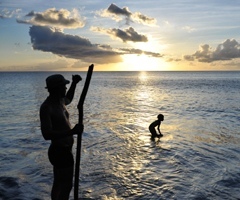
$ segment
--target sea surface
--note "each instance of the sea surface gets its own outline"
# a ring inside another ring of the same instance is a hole
[[[240,199],[240,72],[94,72],[84,106],[84,123],[85,129],[83,135],[80,174],[79,197],[91,199],[116,200],[144,200],[148,199],[185,200],[199,199],[208,200],[235,200]],[[47,153],[50,142],[43,139],[40,129],[39,107],[48,95],[45,85],[45,78],[54,72],[29,72],[15,73],[0,72],[0,199],[7,200],[49,200],[53,176],[52,167],[48,160]],[[67,107],[69,111],[72,125],[76,124],[78,120],[77,104],[86,76],[86,72],[79,72],[84,81],[78,84],[73,102]],[[159,112],[166,116],[160,127],[164,136],[159,140],[151,141],[148,125],[156,119]],[[71,80],[72,72],[61,72],[66,78]],[[73,199],[73,191],[70,198]]]

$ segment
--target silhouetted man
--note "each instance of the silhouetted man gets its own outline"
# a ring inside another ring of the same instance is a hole
[[[72,83],[67,93],[66,92],[66,84],[70,84],[70,81],[66,80],[61,74],[57,74],[50,76],[46,79],[46,83],[49,94],[48,98],[42,103],[40,110],[40,114],[41,128],[42,134],[45,140],[51,140],[51,144],[48,151],[48,156],[50,161],[53,166],[54,179],[52,188],[51,195],[52,200],[68,200],[70,192],[72,188],[73,175],[74,169],[74,160],[72,152],[72,148],[74,140],[72,135],[82,133],[83,129],[83,125],[75,125],[72,130],[69,119],[69,114],[65,106],[71,103],[74,96],[75,91],[77,83],[83,79],[78,75],[72,75]]]

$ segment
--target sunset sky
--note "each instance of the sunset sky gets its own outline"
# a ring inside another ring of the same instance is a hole
[[[94,62],[96,71],[135,71],[188,70],[240,70],[240,1],[233,0],[137,0],[110,1],[106,0],[89,0],[85,1],[75,0],[63,0],[59,1],[49,0],[0,0],[0,71],[85,71],[90,64]]]

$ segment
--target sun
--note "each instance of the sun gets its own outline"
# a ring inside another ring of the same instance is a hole
[[[123,58],[123,64],[125,69],[129,71],[155,71],[168,70],[169,68],[168,63],[167,63],[163,60],[160,58],[151,57],[143,54],[139,55],[124,55]]]

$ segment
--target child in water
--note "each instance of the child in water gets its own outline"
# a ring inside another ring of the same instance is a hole
[[[149,130],[152,135],[153,136],[151,136],[153,140],[156,136],[157,137],[159,138],[163,136],[160,130],[161,121],[164,121],[164,116],[161,114],[158,115],[158,120],[155,121],[150,124],[149,129]],[[156,126],[157,128],[157,129],[159,133],[158,135],[155,128]]]

